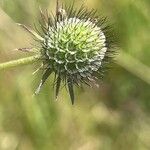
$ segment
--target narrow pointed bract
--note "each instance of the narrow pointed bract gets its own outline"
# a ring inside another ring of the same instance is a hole
[[[74,103],[74,95],[73,84],[72,79],[69,78],[67,82],[68,86],[69,93],[71,100],[73,106]]]
[[[59,75],[56,82],[56,101],[58,96],[58,95],[60,87],[61,81],[61,76]]]
[[[40,92],[41,88],[50,75],[52,72],[52,70],[51,69],[47,69],[44,73],[42,77],[41,81],[36,91],[35,90],[35,94],[38,94]]]
[[[17,25],[21,27],[29,33],[34,37],[38,39],[39,40],[43,41],[44,39],[34,31],[30,29],[26,26],[22,24],[18,23],[16,23]]]

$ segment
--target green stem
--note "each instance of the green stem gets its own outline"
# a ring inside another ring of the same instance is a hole
[[[17,60],[13,60],[8,62],[0,63],[0,70],[4,70],[15,67],[24,65],[31,64],[39,60],[40,56],[41,55],[33,55],[35,56],[25,57],[27,58],[22,58]]]
[[[124,52],[121,52],[119,56],[118,54],[118,57],[116,63],[124,68],[128,71],[144,81],[149,84],[150,84],[150,68],[139,61],[128,54]]]

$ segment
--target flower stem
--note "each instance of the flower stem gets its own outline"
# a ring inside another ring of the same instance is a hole
[[[118,57],[116,63],[121,66],[125,69],[131,73],[135,75],[139,78],[146,82],[146,83],[150,84],[150,71],[149,67],[144,64],[138,60],[128,54],[124,52],[121,52],[119,56],[118,54]]]
[[[39,60],[40,56],[41,55],[33,55],[35,56],[25,57],[27,58],[22,58],[17,60],[13,60],[8,62],[0,63],[0,71],[3,70],[4,70],[15,67],[24,65],[31,64]]]

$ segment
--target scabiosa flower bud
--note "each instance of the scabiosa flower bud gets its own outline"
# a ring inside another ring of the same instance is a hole
[[[43,32],[42,36],[41,45],[40,51],[43,64],[44,71],[42,79],[36,93],[39,93],[41,87],[44,83],[51,73],[55,72],[56,81],[55,86],[56,84],[56,99],[60,88],[61,82],[64,82],[68,87],[68,88],[72,103],[74,103],[74,96],[73,85],[80,85],[80,83],[84,83],[89,85],[96,80],[99,74],[101,75],[102,70],[104,66],[103,65],[108,57],[110,46],[106,31],[107,27],[102,25],[104,25],[104,19],[99,19],[95,17],[95,11],[88,11],[82,7],[77,11],[73,11],[73,7],[69,7],[71,8],[65,10],[60,8],[55,17],[53,18],[49,15],[47,19],[43,17],[45,22],[42,26]]]

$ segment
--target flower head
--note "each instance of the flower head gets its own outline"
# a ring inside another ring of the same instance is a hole
[[[73,10],[73,6],[67,9],[59,9],[54,18],[49,15],[46,19],[42,12],[44,20],[44,25],[42,25],[43,32],[41,36],[42,36],[40,52],[44,71],[42,79],[36,93],[40,91],[41,87],[49,76],[54,72],[56,77],[56,96],[57,98],[60,87],[62,81],[68,86],[68,88],[72,103],[74,103],[74,96],[73,85],[80,85],[82,82],[89,85],[96,80],[98,76],[102,77],[101,73],[103,69],[105,63],[109,55],[110,44],[109,39],[107,35],[106,28],[105,24],[104,26],[105,19],[98,19],[95,15],[95,11],[88,12],[83,6],[77,12]]]

